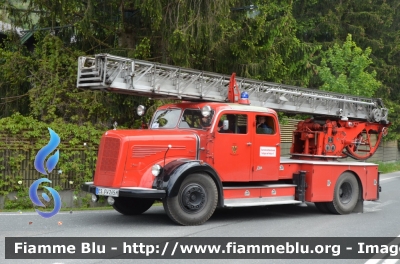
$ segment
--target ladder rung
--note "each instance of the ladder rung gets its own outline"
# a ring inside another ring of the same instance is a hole
[[[83,87],[96,88],[104,88],[108,87],[101,84],[103,83],[99,82],[95,82],[91,83],[79,83],[79,87]]]
[[[97,71],[90,71],[86,72],[81,72],[80,74],[81,76],[88,75],[97,75],[100,73]]]
[[[101,81],[101,78],[99,77],[89,77],[87,78],[80,78],[80,82],[91,81],[95,80],[96,81]]]

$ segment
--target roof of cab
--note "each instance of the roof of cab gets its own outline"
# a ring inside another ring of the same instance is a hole
[[[160,109],[164,109],[169,107],[186,108],[197,108],[201,109],[203,106],[208,105],[212,107],[214,109],[219,112],[225,110],[234,110],[241,111],[254,112],[271,113],[276,115],[275,111],[269,108],[256,106],[247,105],[235,103],[230,103],[208,102],[182,102],[184,103],[179,103],[167,104],[160,107],[158,108]]]

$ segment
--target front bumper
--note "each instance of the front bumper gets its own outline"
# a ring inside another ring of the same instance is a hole
[[[136,187],[133,187],[129,188],[120,188],[119,191],[119,197],[126,197],[145,198],[149,198],[158,199],[166,197],[166,191],[164,190],[159,190],[147,188]],[[87,182],[81,185],[81,190],[87,192],[94,194],[96,194],[96,186],[92,183],[94,182]],[[102,186],[97,186],[100,187]]]

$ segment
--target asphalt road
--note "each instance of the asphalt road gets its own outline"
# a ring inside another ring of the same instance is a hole
[[[114,211],[90,211],[62,212],[49,219],[45,219],[34,213],[0,213],[0,263],[132,263],[220,263],[310,263],[367,263],[400,264],[399,260],[370,260],[366,259],[346,260],[337,259],[323,260],[178,260],[153,259],[145,260],[78,260],[74,259],[60,260],[5,260],[5,237],[394,237],[398,237],[400,233],[400,172],[381,175],[381,183],[382,189],[380,200],[376,202],[364,202],[364,213],[355,213],[348,215],[338,215],[322,214],[311,204],[306,207],[291,206],[293,205],[229,209],[219,209],[204,225],[187,227],[173,224],[166,214],[161,206],[154,206],[148,211],[142,215],[133,217],[124,216]]]

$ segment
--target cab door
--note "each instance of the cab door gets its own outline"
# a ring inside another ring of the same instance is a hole
[[[269,181],[278,180],[280,161],[280,133],[278,120],[275,115],[266,113],[256,113],[251,118],[250,124],[252,124],[251,129],[252,139],[252,160],[251,164],[252,168],[252,172],[251,181]],[[261,125],[256,121],[263,117],[265,121]]]
[[[223,112],[217,117],[217,121],[214,127],[214,133],[215,137],[214,142],[214,167],[218,173],[222,181],[228,181],[232,182],[237,181],[250,181],[251,173],[251,135],[249,132],[249,117],[247,113],[240,114],[236,112]],[[223,120],[229,120],[229,129],[225,130],[222,129]]]

